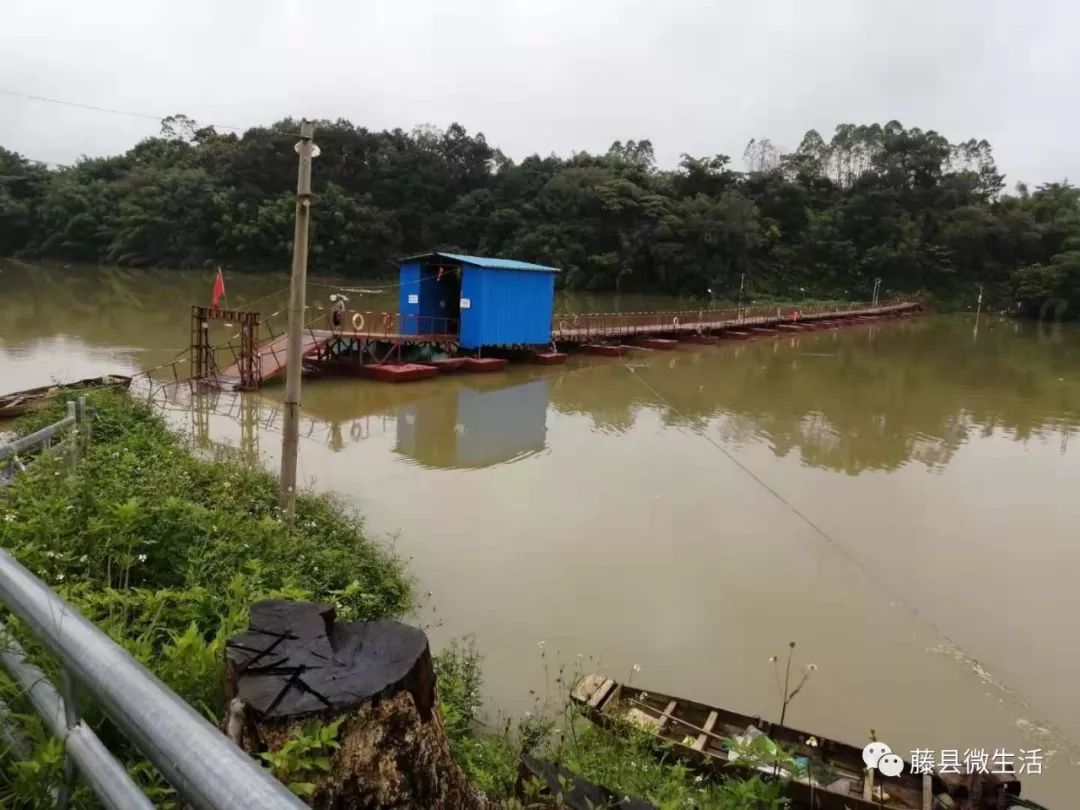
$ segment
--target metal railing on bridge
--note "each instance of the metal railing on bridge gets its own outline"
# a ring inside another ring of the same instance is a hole
[[[172,786],[183,802],[200,810],[299,810],[306,807],[297,797],[125,651],[4,550],[0,549],[0,604],[7,608],[61,665],[61,691],[32,662],[4,624],[0,621],[0,665],[19,687],[50,733],[63,742],[65,753],[65,782],[55,793],[56,805],[66,807],[79,774],[109,810],[147,810],[155,806],[80,716],[80,693],[92,697],[111,721]],[[66,417],[29,435],[0,446],[0,460],[18,460],[19,454],[39,448],[45,450],[57,438],[66,438],[73,465],[78,449],[79,427],[86,412],[84,402],[69,402]],[[0,701],[0,736],[16,752],[28,753],[4,703]]]
[[[320,314],[309,324],[310,328],[341,332],[348,337],[353,332],[368,339],[398,339],[423,338],[435,340],[456,339],[459,332],[459,319],[445,316],[433,316],[394,312],[382,312],[358,310],[347,310],[342,312],[340,327],[334,327],[331,312]]]
[[[858,303],[839,306],[827,304],[810,306],[791,306],[763,305],[715,309],[709,308],[620,313],[558,314],[554,316],[552,335],[555,341],[575,341],[642,334],[671,333],[691,333],[701,331],[770,325],[781,322],[796,322],[800,320],[819,320],[830,317],[848,317],[864,313],[868,314],[900,305],[900,301],[880,302],[874,303]]]

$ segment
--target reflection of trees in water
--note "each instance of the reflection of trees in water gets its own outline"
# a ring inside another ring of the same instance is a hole
[[[611,359],[611,367],[586,369],[578,373],[561,374],[550,386],[552,407],[561,412],[588,415],[596,427],[604,431],[617,433],[629,430],[633,427],[638,410],[653,404],[652,394],[627,372],[619,360]]]
[[[552,386],[552,405],[563,412],[588,413],[601,430],[628,431],[641,407],[659,407],[665,424],[717,432],[726,442],[739,443],[764,438],[780,456],[797,450],[806,464],[854,473],[866,469],[893,469],[913,459],[930,466],[944,466],[973,431],[1004,431],[1017,440],[1072,432],[1080,418],[1080,388],[1071,372],[1080,360],[1080,331],[1048,330],[1009,321],[984,322],[977,344],[972,342],[970,321],[959,318],[928,318],[913,322],[839,332],[821,332],[651,359],[631,375],[622,364]]]
[[[1073,370],[1080,365],[1080,329],[992,320],[982,322],[977,342],[972,341],[971,322],[962,318],[928,318],[906,323],[809,334],[661,354],[630,354],[624,361],[597,358],[551,369],[516,367],[512,374],[441,378],[402,386],[320,380],[305,387],[303,414],[316,429],[329,431],[328,444],[336,451],[366,436],[369,418],[399,427],[409,411],[417,428],[414,446],[397,448],[432,466],[480,465],[544,447],[546,402],[560,412],[587,416],[598,430],[618,434],[632,429],[642,408],[657,412],[665,424],[700,431],[709,430],[731,444],[766,441],[779,456],[796,452],[807,465],[854,473],[866,469],[893,469],[911,460],[942,468],[975,430],[987,435],[1000,432],[1018,441],[1059,436],[1062,453],[1080,421],[1080,385]],[[523,388],[504,397],[487,395],[523,385],[526,379],[544,379],[545,387]],[[480,397],[462,410],[459,389],[465,387]],[[272,418],[257,429],[274,429]]]

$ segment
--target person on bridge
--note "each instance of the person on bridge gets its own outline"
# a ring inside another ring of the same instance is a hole
[[[330,294],[331,310],[331,318],[332,328],[335,333],[340,333],[342,326],[346,309],[346,304],[348,300],[344,295],[338,294]]]

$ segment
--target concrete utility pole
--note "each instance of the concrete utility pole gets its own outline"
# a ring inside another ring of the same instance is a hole
[[[311,179],[312,159],[318,152],[313,143],[314,123],[304,120],[301,124],[300,140],[295,146],[299,161],[292,268],[288,309],[288,331],[284,428],[281,465],[279,506],[286,520],[292,522],[296,501],[296,481],[299,435],[299,408],[301,391],[302,359],[301,345],[305,314],[305,300],[311,196]]]

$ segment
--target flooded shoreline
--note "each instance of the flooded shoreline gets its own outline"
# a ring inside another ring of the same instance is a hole
[[[929,316],[914,321],[613,359],[578,356],[558,368],[515,366],[494,376],[445,377],[396,387],[349,379],[314,379],[304,387],[300,478],[362,510],[370,530],[392,540],[430,600],[422,615],[436,644],[473,632],[484,655],[491,712],[524,712],[545,681],[537,645],[572,665],[579,652],[622,680],[638,665],[640,683],[749,713],[777,713],[768,659],[792,640],[819,671],[788,717],[793,725],[857,742],[873,727],[896,748],[1052,748],[1045,774],[1025,779],[1025,794],[1043,802],[1063,801],[1080,771],[1071,741],[1080,739],[1079,657],[1069,644],[1080,602],[1074,582],[1080,554],[1072,540],[1080,514],[1072,488],[1080,467],[1072,442],[1080,425],[1080,329],[993,319]],[[108,271],[69,279],[48,270],[16,276],[5,265],[6,294],[0,304],[0,376],[11,389],[110,371],[130,371],[163,362],[185,346],[189,303],[209,295],[203,274]],[[280,443],[280,388],[253,394],[174,398],[165,414],[171,423],[208,449],[225,445],[275,464]],[[284,277],[243,276],[229,292],[238,308],[283,286]]]

